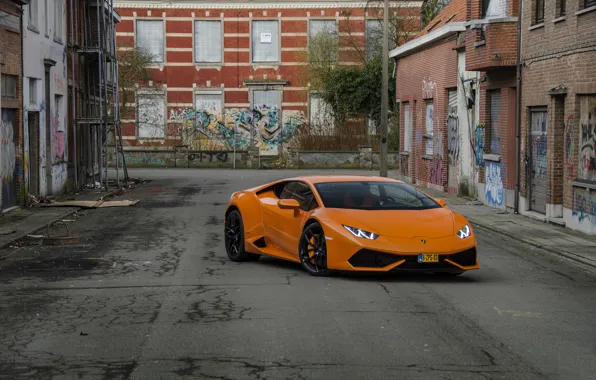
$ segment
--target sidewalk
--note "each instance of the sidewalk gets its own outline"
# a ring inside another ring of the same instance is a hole
[[[434,197],[444,199],[447,203],[447,207],[465,216],[471,223],[518,241],[526,243],[572,260],[596,270],[596,236],[591,236],[557,225],[541,222],[525,216],[508,213],[498,210],[468,199],[457,197],[456,195],[438,191],[420,186],[420,190]]]

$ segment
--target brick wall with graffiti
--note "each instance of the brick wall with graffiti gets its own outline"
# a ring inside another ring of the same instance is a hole
[[[292,139],[307,122],[303,111],[291,110],[286,110],[282,112],[276,107],[268,107],[263,105],[250,109],[227,109],[223,114],[214,109],[171,109],[168,122],[177,124],[182,144],[194,150],[206,151],[227,150],[247,150],[252,147],[258,148],[262,155],[277,155],[281,153],[280,149],[285,145],[289,146]]]

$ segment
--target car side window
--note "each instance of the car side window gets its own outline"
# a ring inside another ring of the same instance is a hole
[[[312,191],[309,186],[301,182],[291,182],[286,186],[281,194],[280,199],[294,199],[298,201],[300,205],[301,210],[305,211],[309,211],[317,207],[318,207],[316,200]]]

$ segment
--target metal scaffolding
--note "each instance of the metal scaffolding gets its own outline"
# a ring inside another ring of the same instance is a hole
[[[91,187],[108,188],[108,170],[110,159],[108,148],[111,144],[115,147],[113,157],[116,170],[116,186],[120,187],[129,180],[122,145],[122,133],[119,117],[118,64],[116,50],[116,37],[115,26],[119,18],[113,7],[113,0],[70,0],[70,24],[71,72],[73,83],[73,90],[71,96],[71,111],[75,122],[73,127],[75,184],[78,188],[86,186]],[[120,178],[120,169],[123,169],[123,179]]]

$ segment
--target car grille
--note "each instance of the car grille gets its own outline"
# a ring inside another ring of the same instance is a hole
[[[397,255],[365,249],[359,251],[351,257],[348,261],[354,268],[382,268],[390,265],[405,259],[405,262],[396,267],[395,270],[404,269],[455,269],[453,265],[444,261],[447,259],[462,266],[472,266],[476,264],[477,256],[476,248],[472,248],[467,250],[447,255],[439,255],[439,263],[418,263],[416,255]]]

